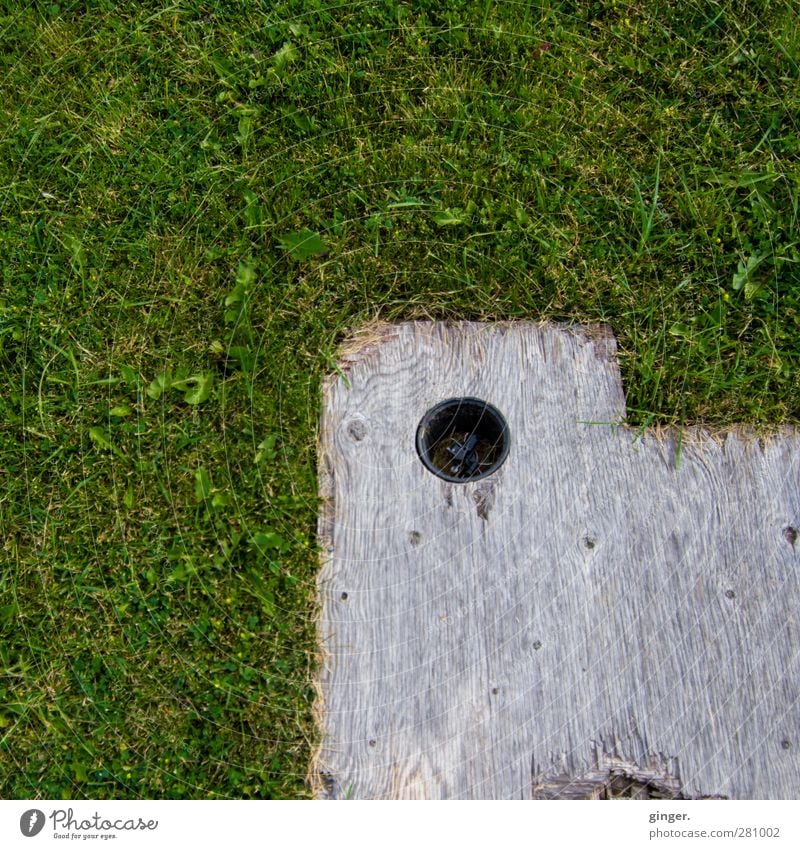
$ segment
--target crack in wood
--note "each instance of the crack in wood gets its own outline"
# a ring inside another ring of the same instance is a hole
[[[494,504],[495,478],[494,476],[478,484],[472,494],[472,498],[476,506],[476,513],[479,518],[485,521],[488,521],[490,511]]]
[[[690,796],[685,793],[680,780],[675,758],[665,759],[658,756],[649,756],[647,766],[606,753],[601,746],[596,746],[593,754],[594,766],[578,776],[561,774],[533,775],[531,797],[536,800],[567,800],[592,799],[596,800],[641,799],[676,800],[722,798],[727,797],[703,795]]]

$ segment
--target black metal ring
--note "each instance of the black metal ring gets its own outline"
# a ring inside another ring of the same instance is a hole
[[[437,476],[449,482],[464,483],[482,479],[494,473],[503,463],[508,456],[510,445],[510,434],[506,420],[495,407],[480,399],[472,397],[451,398],[436,405],[426,412],[419,424],[416,435],[416,447],[418,455],[427,469]]]

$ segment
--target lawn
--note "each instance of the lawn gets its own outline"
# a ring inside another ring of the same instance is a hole
[[[610,323],[616,335],[632,424],[747,423],[761,432],[800,421],[800,132],[800,18],[793,2],[462,2],[236,2],[177,0],[170,3],[0,3],[0,546],[0,796],[56,798],[271,798],[307,796],[306,771],[314,743],[316,440],[321,378],[335,366],[337,344],[367,321],[416,318],[523,319]]]

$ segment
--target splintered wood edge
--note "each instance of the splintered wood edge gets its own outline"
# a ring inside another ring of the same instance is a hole
[[[376,319],[360,327],[343,341],[336,353],[335,371],[328,373],[322,380],[321,398],[322,402],[316,437],[318,484],[318,493],[320,500],[320,509],[317,525],[317,536],[319,556],[319,567],[317,575],[317,589],[318,599],[323,598],[323,584],[333,545],[333,529],[336,515],[334,474],[327,448],[328,435],[324,433],[322,423],[326,406],[334,385],[342,378],[346,379],[352,365],[384,343],[398,336],[397,325]],[[307,772],[306,782],[315,798],[324,798],[328,793],[323,761],[324,740],[323,731],[325,711],[324,674],[329,665],[330,655],[327,646],[328,635],[322,631],[322,605],[318,602],[316,668],[313,683],[314,700],[312,714],[318,735]]]
[[[337,349],[337,363],[342,371],[346,372],[353,363],[361,359],[369,352],[385,342],[397,337],[400,324],[391,323],[376,319],[360,327],[344,339]]]
[[[317,434],[317,459],[318,489],[320,504],[317,526],[317,538],[319,562],[316,581],[317,593],[317,600],[315,668],[312,681],[314,697],[312,707],[312,717],[316,731],[316,737],[306,775],[306,783],[315,798],[324,797],[326,790],[323,776],[322,761],[323,739],[322,735],[325,706],[324,692],[321,673],[328,666],[329,654],[326,644],[327,637],[322,630],[322,582],[325,566],[329,560],[332,546],[332,534],[335,511],[333,502],[334,498],[333,476],[330,461],[324,449],[321,433]],[[323,400],[328,394],[323,391]]]
[[[323,381],[321,396],[322,404],[316,437],[318,489],[320,504],[317,524],[318,568],[316,581],[317,603],[315,668],[312,685],[314,695],[312,716],[316,730],[315,742],[306,777],[306,783],[315,798],[324,798],[328,791],[322,759],[324,740],[323,734],[325,710],[325,696],[323,684],[324,671],[329,667],[330,653],[327,647],[328,635],[323,632],[323,616],[322,601],[326,567],[330,561],[333,544],[333,530],[335,518],[334,473],[326,445],[326,436],[323,432],[322,423],[325,408],[333,385],[339,378],[339,374],[331,373]]]
[[[521,327],[536,328],[548,327],[583,339],[593,345],[596,359],[602,361],[617,362],[617,342],[612,328],[608,323],[585,324],[560,323],[545,320],[539,321],[510,320],[493,322],[461,320],[446,320],[436,321],[419,319],[400,322],[390,322],[374,319],[354,331],[341,342],[336,351],[336,364],[338,371],[327,375],[324,381],[336,381],[342,374],[347,375],[352,365],[366,357],[385,342],[398,338],[400,330],[407,327],[429,327],[436,324],[453,329],[473,330],[479,332],[503,332],[508,329]]]

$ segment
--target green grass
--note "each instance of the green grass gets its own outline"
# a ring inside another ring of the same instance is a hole
[[[610,323],[616,333],[632,424],[747,423],[762,429],[800,421],[799,138],[798,129],[800,22],[791,2],[514,3],[452,2],[251,3],[179,0],[162,3],[4,3],[0,26],[0,288],[0,794],[4,797],[289,797],[307,794],[304,779],[315,732],[312,723],[316,552],[315,434],[321,377],[333,367],[337,342],[370,318],[543,319]]]

